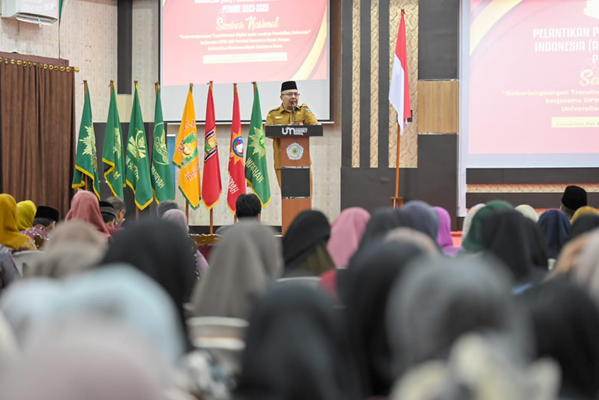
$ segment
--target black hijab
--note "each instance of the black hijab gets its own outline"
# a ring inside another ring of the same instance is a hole
[[[306,210],[298,214],[288,229],[283,238],[283,253],[286,270],[294,270],[299,266],[322,245],[326,245],[331,233],[331,227],[329,221],[322,212],[314,210]]]
[[[387,338],[386,321],[387,300],[392,286],[399,280],[406,266],[410,261],[423,254],[421,249],[412,244],[391,242],[373,244],[351,260],[347,273],[346,287],[339,293],[343,295],[343,301],[346,306],[346,328],[349,333],[350,340],[360,371],[362,386],[364,391],[363,398],[376,397],[380,396],[387,397],[395,378],[392,372],[392,357],[390,345]]]
[[[256,303],[246,337],[246,345],[242,358],[242,370],[235,394],[235,399],[260,400],[354,400],[359,398],[359,390],[357,372],[342,327],[340,316],[334,311],[332,303],[325,295],[306,286],[290,284],[276,287]]]
[[[565,243],[570,230],[570,221],[564,212],[556,209],[552,209],[544,212],[540,217],[538,223],[545,235],[546,240],[549,252],[549,258],[557,259],[559,254]]]
[[[195,270],[196,266],[194,255],[189,245],[189,237],[181,230],[180,226],[166,220],[147,220],[135,224],[116,235],[101,264],[126,263],[146,274],[161,286],[168,294],[175,304],[179,314],[182,327],[189,345],[189,340],[183,305],[189,298],[196,280]]]
[[[549,265],[548,261],[549,257],[549,252],[545,236],[539,225],[532,220],[525,217],[524,222],[524,226],[527,237],[530,239],[530,246],[532,257],[533,266],[537,267],[544,271],[549,271]]]
[[[481,233],[481,242],[484,249],[500,259],[510,271],[517,285],[528,284],[536,281],[540,279],[540,273],[539,269],[533,270],[534,264],[533,248],[534,238],[525,217],[518,211],[511,209],[503,209],[494,212],[485,218]]]
[[[560,364],[562,375],[560,398],[595,400],[599,393],[599,321],[599,312],[594,303],[584,291],[570,284],[563,279],[553,280],[525,292],[520,298],[530,315],[536,339],[537,358],[546,357],[551,358]]]
[[[414,222],[409,213],[401,209],[383,208],[374,212],[368,222],[356,253],[367,247],[369,244],[385,236],[390,231],[396,228],[402,227],[411,228],[415,228]]]
[[[575,220],[570,229],[570,231],[566,242],[569,242],[581,235],[585,233],[589,232],[599,227],[599,215],[589,214],[584,214]]]

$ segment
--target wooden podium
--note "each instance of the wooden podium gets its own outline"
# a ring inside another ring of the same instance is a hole
[[[311,172],[310,137],[317,136],[323,136],[323,127],[319,125],[296,125],[290,126],[273,125],[265,127],[265,136],[274,139],[279,137],[280,143],[281,177],[282,217],[282,230],[283,236],[294,219],[302,210],[311,209]]]

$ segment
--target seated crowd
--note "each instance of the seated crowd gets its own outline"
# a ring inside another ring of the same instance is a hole
[[[126,203],[114,197],[100,203],[93,192],[77,191],[64,221],[55,209],[26,200],[18,203],[10,194],[0,194],[0,384],[3,400],[60,400],[81,399],[116,400],[191,399],[356,400],[380,398],[403,400],[554,400],[596,400],[599,395],[599,211],[587,205],[587,194],[581,187],[567,187],[560,208],[539,212],[528,205],[515,206],[500,200],[473,206],[464,219],[461,240],[454,240],[449,211],[414,199],[399,209],[383,208],[370,213],[360,208],[344,209],[332,223],[318,210],[300,212],[282,238],[260,222],[261,202],[254,194],[241,195],[237,202],[238,223],[222,228],[208,256],[190,236],[186,214],[173,202],[159,203],[156,218],[146,218],[123,227]]]

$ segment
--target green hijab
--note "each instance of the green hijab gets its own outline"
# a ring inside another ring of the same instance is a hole
[[[481,236],[482,228],[484,221],[489,215],[498,210],[505,209],[513,209],[513,206],[507,202],[502,200],[493,200],[488,203],[476,213],[472,221],[471,227],[465,239],[463,240],[462,245],[464,252],[473,252],[482,250]]]

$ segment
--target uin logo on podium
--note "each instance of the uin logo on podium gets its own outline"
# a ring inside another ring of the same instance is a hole
[[[282,134],[285,136],[303,136],[303,135],[308,133],[308,128],[304,127],[292,126],[286,126],[282,128]]]

